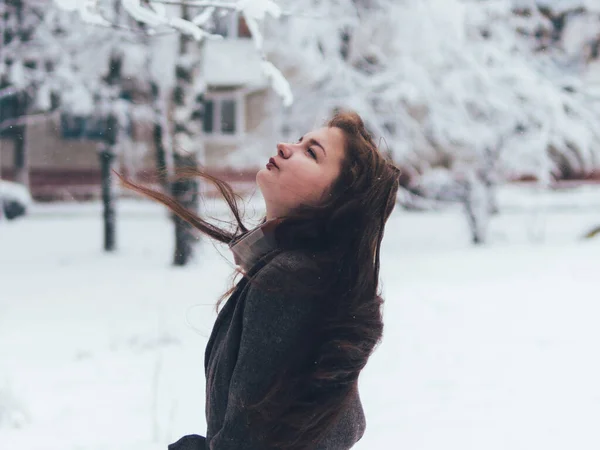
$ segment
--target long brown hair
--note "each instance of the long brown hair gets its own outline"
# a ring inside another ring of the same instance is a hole
[[[294,370],[287,370],[278,375],[261,401],[248,407],[253,421],[261,423],[267,448],[302,450],[314,448],[336,422],[340,413],[356,387],[359,375],[382,337],[383,325],[381,308],[383,303],[379,286],[380,250],[385,224],[394,207],[400,174],[398,169],[379,151],[359,115],[353,112],[343,112],[335,115],[326,125],[343,130],[345,141],[345,153],[340,174],[329,190],[327,199],[318,206],[301,205],[284,218],[274,231],[279,253],[288,250],[305,250],[318,267],[320,283],[317,290],[314,283],[295,283],[298,288],[304,288],[308,295],[322,296],[325,307],[322,321],[315,328],[314,344],[302,365],[295,364]],[[228,184],[201,171],[187,174],[199,176],[215,185],[229,206],[236,220],[236,231],[228,231],[209,223],[184,208],[166,194],[123,180],[124,185],[162,203],[197,229],[220,242],[227,243],[248,231],[240,216],[235,193]]]

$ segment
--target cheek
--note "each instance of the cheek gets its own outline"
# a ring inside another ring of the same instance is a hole
[[[330,184],[328,176],[324,171],[314,167],[302,167],[295,171],[286,173],[284,183],[287,191],[291,196],[295,196],[301,201],[308,201],[312,202],[321,198],[323,194]]]

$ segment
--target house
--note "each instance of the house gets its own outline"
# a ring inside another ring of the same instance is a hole
[[[262,166],[256,163],[262,154],[267,155],[269,146],[273,147],[280,125],[277,119],[280,115],[280,100],[270,88],[269,83],[261,70],[261,60],[243,20],[238,12],[225,16],[222,23],[217,25],[217,33],[224,35],[224,40],[211,40],[204,42],[202,76],[207,86],[205,98],[204,138],[206,165],[212,168],[223,168],[227,167],[240,168],[245,171]]]
[[[242,18],[235,12],[219,19],[215,31],[225,39],[206,41],[203,46],[201,74],[206,84],[204,99],[204,112],[201,160],[208,171],[221,177],[243,190],[253,188],[255,173],[262,164],[257,163],[256,150],[265,155],[265,160],[275,152],[266,150],[271,145],[274,150],[275,135],[279,125],[272,117],[278,117],[279,100],[269,87],[260,67],[261,61]],[[31,193],[37,200],[98,198],[100,194],[100,168],[98,150],[102,135],[103,124],[85,116],[74,116],[55,112],[29,118],[26,132],[26,142],[30,171]],[[118,169],[141,181],[152,183],[156,178],[152,124],[133,117],[126,131],[131,139],[118,157]],[[0,102],[0,178],[13,179],[14,151],[10,128],[1,126],[11,120],[10,97],[1,97]],[[136,102],[145,102],[144,93],[136,91],[135,81],[126,91],[127,98],[136,98]]]

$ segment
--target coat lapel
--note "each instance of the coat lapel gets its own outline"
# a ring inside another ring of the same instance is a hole
[[[240,237],[234,240],[229,244],[230,248],[234,255],[234,259],[237,265],[241,267],[247,274],[238,284],[223,308],[218,315],[205,350],[205,373],[208,369],[208,362],[210,358],[217,334],[222,325],[224,320],[232,313],[239,301],[239,296],[243,294],[248,283],[247,277],[251,277],[271,259],[267,256],[276,249],[276,244],[273,231],[279,222],[278,218],[264,223]]]

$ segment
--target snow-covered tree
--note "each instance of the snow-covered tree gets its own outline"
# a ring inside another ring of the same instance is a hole
[[[43,58],[40,50],[43,48],[40,32],[43,24],[46,7],[20,0],[4,1],[0,5],[0,87],[1,115],[0,132],[13,141],[14,153],[14,175],[17,182],[29,187],[29,169],[26,139],[26,127],[30,115],[47,110],[51,107],[43,98],[44,78],[51,78],[47,73],[47,61]]]
[[[95,103],[99,106],[97,118],[103,129],[103,137],[99,149],[102,183],[103,216],[104,222],[104,251],[114,251],[116,246],[116,217],[114,185],[113,177],[114,161],[121,149],[119,145],[122,141],[127,122],[128,102],[121,99],[124,78],[123,69],[125,54],[119,44],[113,40],[106,66],[105,75],[95,91]],[[122,24],[120,2],[114,1],[114,24]]]
[[[103,220],[103,246],[106,251],[113,251],[116,247],[115,181],[112,175],[119,158],[124,159],[124,155],[131,146],[130,123],[137,110],[147,108],[144,104],[140,107],[132,102],[132,96],[145,86],[146,77],[143,70],[143,46],[139,37],[142,33],[134,26],[129,27],[129,17],[123,12],[120,0],[107,1],[97,10],[92,8],[94,2],[73,3],[62,10],[54,8],[53,25],[59,29],[57,42],[63,50],[60,60],[60,70],[69,74],[70,85],[63,90],[60,100],[61,119],[76,128],[84,128],[83,133],[86,137],[97,141],[102,180]]]
[[[545,182],[554,177],[581,175],[598,168],[599,111],[592,87],[558,49],[555,27],[559,27],[541,1],[509,0],[480,1],[442,0],[288,0],[277,3],[270,0],[208,1],[121,0],[125,13],[157,34],[175,31],[198,41],[214,38],[207,25],[214,10],[238,10],[244,15],[268,76],[288,107],[284,112],[284,133],[293,139],[338,109],[356,109],[393,157],[418,185],[420,176],[435,167],[445,168],[455,184],[472,187],[458,190],[467,211],[496,211],[494,188],[499,181],[530,174]],[[202,165],[201,129],[190,129],[191,98],[203,92],[203,82],[193,71],[201,59],[200,46],[194,46],[194,51],[176,60],[177,74],[186,76],[173,81],[176,97],[181,94],[182,104],[175,102],[173,139],[174,149],[187,151]],[[85,20],[113,27],[117,26],[101,12],[106,0],[85,1],[55,0],[67,4]],[[479,191],[483,188],[486,207],[474,207],[467,192]],[[181,2],[195,9],[187,20],[178,12]],[[293,81],[294,93],[283,76],[277,66]],[[540,41],[546,39],[549,51],[540,52]],[[595,11],[589,2],[581,1],[589,11]],[[542,31],[551,26],[553,31],[547,35]],[[201,114],[201,94],[199,105],[193,105]],[[176,4],[165,9],[163,3]],[[182,152],[175,159],[182,162]]]
[[[552,55],[562,69],[582,78],[587,83],[599,84],[600,79],[600,9],[598,2],[582,0],[569,0],[565,1],[551,0],[515,0],[515,14],[522,17],[536,17],[535,21],[528,20],[529,26],[519,26],[519,32],[528,37],[536,51]]]
[[[203,164],[203,147],[201,122],[203,111],[203,94],[205,87],[199,72],[202,62],[202,42],[207,39],[220,39],[221,36],[210,34],[211,17],[220,11],[237,11],[243,15],[252,33],[257,52],[262,53],[264,74],[272,81],[273,87],[282,97],[285,104],[291,103],[291,91],[284,77],[266,58],[263,53],[262,23],[266,16],[278,17],[282,12],[272,0],[206,1],[117,0],[122,7],[122,13],[129,17],[130,23],[115,20],[115,16],[110,14],[110,0],[89,0],[82,2],[71,0],[54,0],[59,6],[78,15],[84,22],[113,31],[129,31],[135,34],[142,32],[143,48],[138,53],[145,54],[146,67],[159,65],[163,68],[170,68],[174,76],[156,75],[157,71],[145,71],[152,74],[147,79],[152,95],[154,130],[159,174],[167,173],[171,169],[170,160],[178,168],[193,168]],[[194,238],[188,225],[178,218],[174,218],[176,232],[175,265],[185,265],[191,258]],[[170,187],[172,194],[188,208],[194,210],[197,206],[197,181],[178,179]],[[160,36],[179,34],[179,45],[168,52],[155,52],[156,46],[161,47]],[[171,92],[172,122],[171,137],[166,129],[167,97]],[[121,65],[136,57],[124,50],[120,44]],[[148,51],[160,57],[148,56]],[[166,180],[163,176],[163,184],[166,188]]]
[[[347,0],[334,3],[318,1],[309,18],[290,17],[284,27],[275,26],[279,45],[270,48],[274,58],[286,70],[297,75],[292,78],[297,93],[290,128],[304,129],[315,110],[324,116],[337,108],[353,108],[362,113],[375,133],[384,137],[398,162],[421,171],[432,165],[452,166],[454,162],[482,161],[487,151],[501,144],[504,148],[500,157],[505,173],[532,172],[536,175],[558,174],[560,168],[552,158],[551,146],[560,154],[572,154],[571,146],[576,146],[581,157],[580,170],[585,171],[596,166],[594,146],[598,138],[594,109],[580,83],[569,74],[563,75],[548,57],[533,54],[517,30],[524,20],[514,16],[510,1],[477,2],[454,0],[429,0],[371,1],[366,8],[358,2]],[[573,136],[573,128],[587,131],[581,136]],[[538,18],[528,18],[533,24]]]
[[[66,20],[59,26],[61,18],[56,16],[51,4],[40,2],[27,2],[20,0],[0,1],[0,132],[4,138],[12,140],[14,167],[14,176],[17,182],[25,186],[28,193],[29,179],[29,161],[27,140],[27,126],[35,122],[48,120],[59,105],[61,94],[74,87],[71,68],[60,66],[60,60],[66,54],[58,43],[57,36],[66,25]],[[10,196],[0,201],[6,203],[12,201]]]
[[[271,58],[290,76],[296,100],[288,114],[287,129],[293,137],[314,124],[315,114],[323,119],[339,108],[353,108],[363,116],[374,135],[383,137],[398,164],[415,175],[413,181],[433,167],[445,167],[451,174],[464,172],[467,166],[485,188],[492,191],[496,182],[524,175],[532,175],[543,181],[570,173],[585,174],[597,168],[600,139],[599,110],[592,98],[591,90],[579,76],[564,69],[557,59],[546,53],[535,51],[524,29],[534,29],[545,20],[541,14],[517,15],[511,0],[479,1],[445,0],[389,0],[355,1],[298,0],[287,3],[295,11],[310,11],[310,16],[291,15],[284,24],[272,23],[269,30],[277,44],[268,48]],[[494,196],[492,192],[485,196],[493,203]],[[480,210],[494,211],[493,204]]]
[[[199,110],[201,119],[203,111],[203,99],[205,87],[199,74],[201,59],[198,55],[202,49],[202,45],[195,52],[191,47],[192,42],[186,34],[180,35],[179,56],[174,69],[176,74],[176,84],[173,92],[174,118],[174,159],[176,171],[188,169],[196,169],[203,161],[204,146],[200,135],[202,131],[201,120],[192,120],[194,112]],[[180,266],[186,265],[192,257],[195,239],[193,229],[190,224],[174,214],[173,219],[175,223],[175,241],[174,264]],[[188,177],[177,179],[173,184],[173,195],[185,208],[198,214],[198,207],[199,185],[198,180]],[[181,16],[185,21],[190,21],[190,8],[184,5],[181,9]]]

